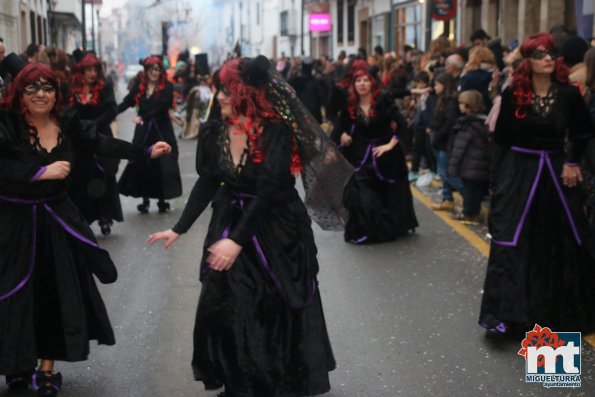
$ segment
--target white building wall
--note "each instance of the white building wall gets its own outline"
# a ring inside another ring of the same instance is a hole
[[[4,40],[4,46],[5,44],[7,54],[11,52],[20,52],[20,39],[19,16],[19,9],[18,2],[14,0],[0,0],[0,35]]]

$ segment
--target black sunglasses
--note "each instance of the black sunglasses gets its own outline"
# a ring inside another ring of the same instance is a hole
[[[545,57],[549,55],[551,59],[555,59],[557,56],[555,52],[551,50],[546,50],[536,49],[531,53],[530,58],[536,60],[541,60],[545,58]]]

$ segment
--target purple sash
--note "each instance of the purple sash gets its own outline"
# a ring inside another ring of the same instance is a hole
[[[30,205],[32,209],[32,222],[31,245],[29,261],[29,267],[26,275],[17,285],[4,295],[0,295],[0,302],[9,298],[21,290],[27,283],[32,275],[35,262],[37,239],[37,212],[38,206],[44,208],[55,221],[68,233],[80,241],[96,248],[101,249],[96,243],[88,239],[80,234],[68,225],[63,219],[58,216],[47,203],[65,197],[65,195],[61,195],[38,199],[26,199],[4,196],[0,195],[0,202],[19,205]]]
[[[515,152],[539,156],[539,163],[538,170],[532,185],[528,199],[526,203],[521,217],[516,229],[513,240],[508,242],[499,241],[492,239],[495,244],[506,246],[517,246],[519,238],[535,195],[541,175],[546,164],[551,178],[557,191],[570,224],[574,236],[579,246],[583,244],[580,237],[565,196],[559,183],[558,178],[551,162],[550,155],[557,151],[538,150],[528,149],[512,145],[511,150]]]
[[[265,270],[273,282],[274,285],[288,305],[293,308],[300,308],[303,306],[297,306],[289,304],[286,292],[285,291],[280,280],[271,268],[263,250],[256,236],[254,235],[251,240],[256,250],[259,259]],[[238,192],[228,191],[234,196],[230,202],[230,206],[237,205],[243,209],[245,204],[245,199],[252,199],[256,197],[255,195]],[[312,290],[311,294],[304,306],[308,305],[312,302],[317,286],[316,280],[312,280],[311,288]],[[231,225],[228,224],[221,235],[221,239],[225,239],[229,236]],[[210,270],[210,268],[206,268],[205,274]]]

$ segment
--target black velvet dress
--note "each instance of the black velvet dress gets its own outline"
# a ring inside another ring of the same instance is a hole
[[[479,322],[485,328],[496,328],[503,332],[509,329],[530,330],[535,323],[559,331],[595,331],[595,262],[590,254],[590,239],[588,226],[583,209],[584,198],[580,187],[569,188],[563,185],[561,177],[564,162],[578,163],[589,141],[593,136],[593,127],[586,107],[577,89],[566,85],[554,85],[550,102],[540,109],[537,105],[525,106],[515,115],[516,107],[510,88],[502,94],[502,104],[495,132],[495,154],[493,162],[492,183],[493,193],[489,214],[489,223],[492,240]]]
[[[172,150],[170,154],[148,164],[134,161],[130,161],[123,172],[119,181],[120,193],[127,196],[162,199],[170,199],[178,197],[182,194],[182,186],[178,160],[179,153],[173,127],[168,112],[173,105],[173,86],[167,82],[165,88],[158,94],[157,90],[149,97],[143,95],[138,106],[138,116],[142,117],[144,124],[136,126],[132,143],[139,145],[149,146],[158,141],[164,141],[171,145]],[[135,106],[138,87],[138,82],[117,107],[118,114],[130,107]]]
[[[192,191],[187,205],[179,221],[173,229],[178,233],[186,232],[211,201],[213,213],[205,243],[200,275],[202,286],[197,312],[194,334],[194,352],[192,364],[196,379],[204,382],[207,390],[225,386],[227,397],[303,396],[324,393],[330,389],[328,372],[336,367],[327,333],[317,281],[318,266],[317,253],[309,216],[294,187],[295,179],[289,169],[292,151],[292,131],[287,125],[278,123],[265,125],[262,134],[264,162],[255,165],[245,153],[245,165],[235,169],[230,153],[227,128],[217,121],[203,126],[199,135],[196,165],[200,177]],[[224,272],[211,271],[206,262],[207,248],[226,236],[244,247],[232,268]]]
[[[82,124],[71,110],[60,119],[61,136],[58,145],[48,153],[45,149],[30,143],[29,134],[33,131],[25,122],[22,115],[0,110],[0,374],[14,374],[35,368],[38,358],[71,361],[83,361],[88,357],[90,340],[96,340],[101,344],[111,345],[115,343],[113,331],[93,275],[104,283],[113,283],[117,277],[117,271],[107,251],[99,247],[92,231],[66,193],[68,180],[51,180],[35,181],[46,165],[59,160],[72,162],[76,153],[85,148],[100,155],[148,161],[145,148],[97,134],[93,124]]]
[[[99,221],[111,222],[112,220],[123,221],[122,211],[116,179],[119,163],[119,159],[110,158],[98,155],[88,150],[83,150],[76,154],[75,165],[72,172],[69,193],[74,203],[81,212],[88,223]],[[97,105],[80,103],[76,98],[74,106],[77,110],[81,120],[95,123],[98,133],[110,137],[114,137],[110,125],[116,115],[116,103],[112,84],[107,82],[105,86],[100,93],[100,98]]]
[[[346,131],[352,138],[352,144],[341,148],[341,152],[356,169],[346,186],[344,192],[344,204],[349,212],[349,217],[345,227],[344,241],[359,243],[375,243],[391,241],[407,234],[418,226],[408,179],[408,170],[400,143],[377,159],[372,152],[373,148],[388,143],[393,137],[406,129],[407,124],[397,107],[388,103],[390,96],[386,95],[379,102],[375,117],[366,117],[360,109],[355,119],[351,118],[347,109],[341,112],[338,134]],[[396,133],[391,130],[391,122],[397,123]]]

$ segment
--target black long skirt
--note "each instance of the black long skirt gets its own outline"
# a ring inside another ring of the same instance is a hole
[[[579,245],[574,235],[567,215],[549,173],[541,176],[541,179],[520,235],[517,246],[504,246],[492,242],[481,308],[479,323],[486,328],[493,328],[502,323],[513,328],[531,330],[536,323],[543,327],[547,326],[556,331],[595,331],[595,262],[587,249],[586,240]],[[571,207],[575,206],[574,201],[581,200],[579,188],[569,189],[564,188]],[[585,220],[576,216],[575,222],[580,229],[585,229]],[[517,194],[511,191],[511,195]]]
[[[370,161],[357,172],[352,175],[344,190],[343,202],[349,213],[349,217],[345,227],[344,241],[359,243],[376,243],[392,241],[407,234],[416,228],[418,224],[413,205],[413,199],[406,173],[396,175],[388,181],[389,177],[383,180],[378,177],[377,171]]]
[[[271,216],[260,225],[256,233],[259,250],[254,243],[245,246],[232,268],[225,272],[210,271],[203,258],[201,274],[202,288],[197,311],[194,335],[194,354],[192,364],[196,380],[203,381],[207,390],[225,386],[226,397],[297,397],[324,393],[330,390],[328,373],[336,367],[327,331],[320,297],[315,276],[318,270],[315,246],[308,216],[297,194],[295,199],[286,200],[282,205],[271,208]],[[214,203],[213,218],[210,225],[205,247],[220,239],[226,225],[241,216],[241,209],[230,210],[226,199]]]
[[[22,372],[36,367],[38,359],[46,359],[66,361],[85,361],[89,353],[89,340],[96,340],[101,344],[113,345],[115,341],[114,335],[105,306],[99,292],[89,264],[89,257],[98,258],[95,248],[89,247],[68,233],[42,208],[38,208],[36,225],[37,237],[32,275],[23,288],[0,304],[0,374],[13,374]],[[28,256],[33,251],[21,251],[23,256]],[[92,233],[89,229],[85,234],[85,239]],[[87,226],[79,220],[79,226]]]

